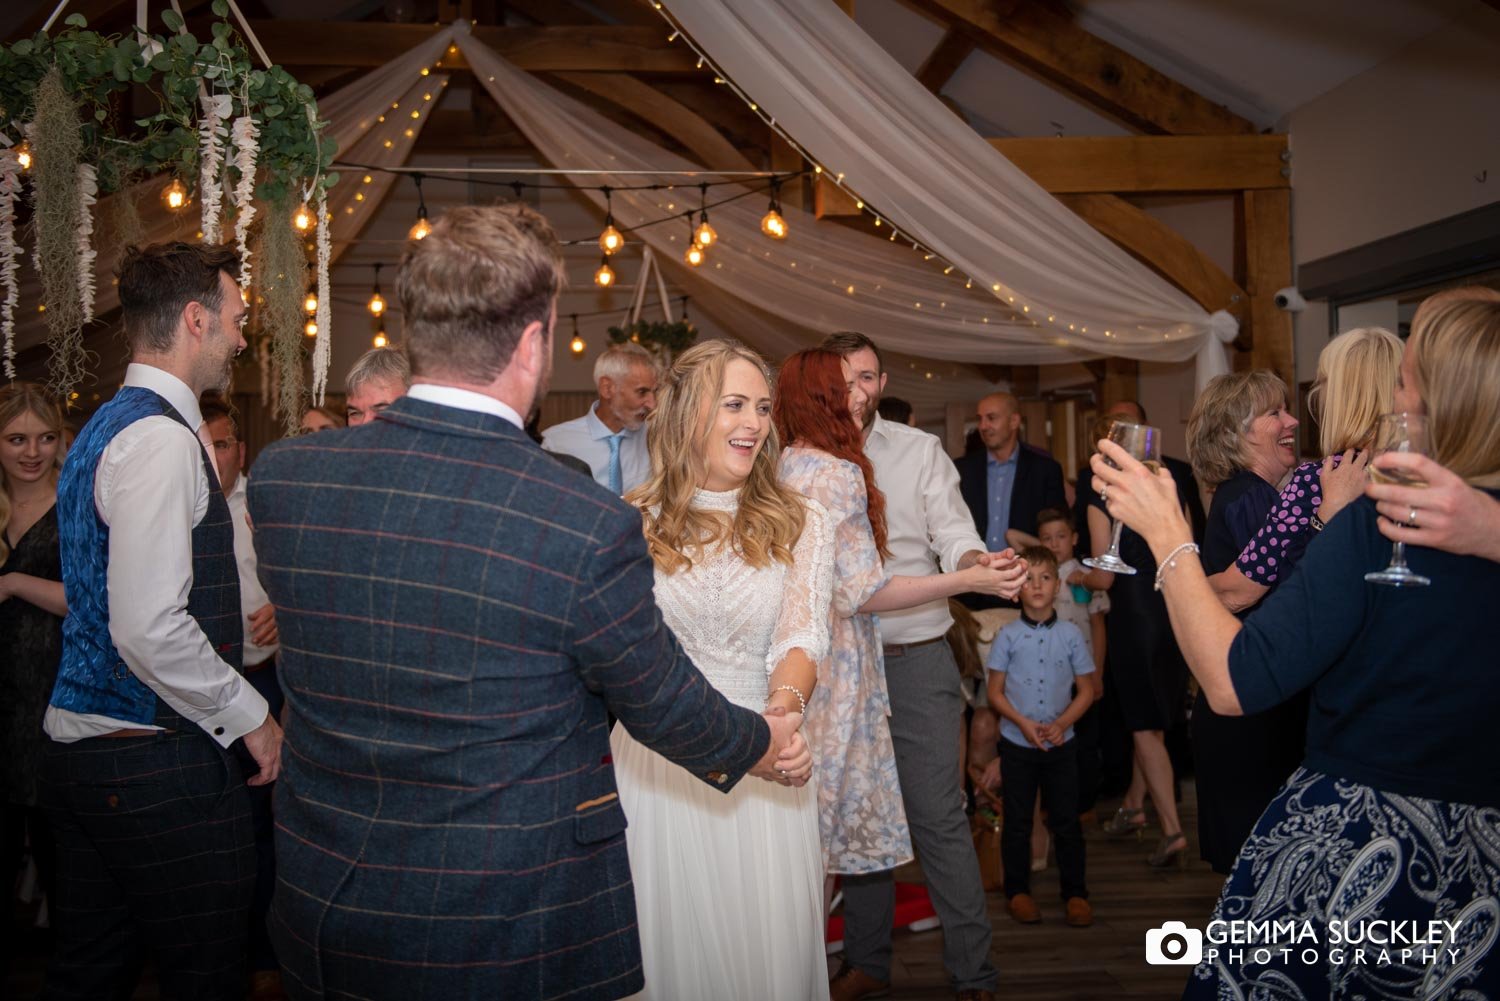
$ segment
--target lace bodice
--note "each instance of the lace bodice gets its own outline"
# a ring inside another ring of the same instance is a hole
[[[656,570],[654,593],[665,620],[700,671],[729,701],[758,712],[764,709],[769,691],[768,676],[791,649],[800,648],[815,662],[829,654],[829,610],[833,581],[833,534],[828,512],[814,501],[808,501],[804,529],[794,549],[793,565],[776,562],[760,569],[749,565],[725,543],[695,557],[692,568],[669,575]],[[721,493],[699,490],[694,497],[694,507],[727,512],[731,517],[738,507],[738,491]]]

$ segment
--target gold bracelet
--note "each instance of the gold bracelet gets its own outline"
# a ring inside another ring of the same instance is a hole
[[[1175,547],[1159,565],[1155,576],[1154,591],[1161,591],[1164,577],[1168,570],[1175,569],[1178,554],[1188,549],[1201,556],[1201,549],[1195,542],[1186,542]]]
[[[805,718],[807,705],[806,700],[802,693],[794,686],[790,684],[782,684],[773,690],[771,694],[784,690],[789,691],[797,698],[800,708],[800,712]]]

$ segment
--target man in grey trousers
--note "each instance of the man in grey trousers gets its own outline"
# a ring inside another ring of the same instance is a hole
[[[981,878],[963,808],[958,759],[959,732],[963,708],[958,668],[944,639],[952,621],[945,601],[880,615],[886,677],[891,707],[890,726],[908,823],[944,936],[944,962],[960,1001],[993,1001],[998,974],[990,960],[991,930]],[[957,470],[934,435],[880,418],[876,408],[887,380],[877,347],[862,334],[842,333],[829,337],[822,346],[843,355],[870,400],[864,430],[865,451],[874,466],[877,484],[885,496],[890,553],[885,566],[890,573],[918,576],[961,569],[981,560],[1006,572],[1012,579],[1008,598],[1018,593],[1027,568],[1011,551],[987,554],[960,494]],[[880,996],[889,990],[894,897],[893,872],[844,877],[845,962],[829,985],[833,1001]]]

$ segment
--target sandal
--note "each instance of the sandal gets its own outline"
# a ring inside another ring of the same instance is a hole
[[[1122,806],[1118,809],[1113,817],[1101,825],[1101,830],[1108,836],[1113,838],[1126,837],[1133,834],[1139,841],[1141,837],[1141,831],[1146,825],[1146,814],[1144,808],[1130,809]]]

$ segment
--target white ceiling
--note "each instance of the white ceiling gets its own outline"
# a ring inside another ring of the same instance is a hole
[[[1279,127],[1294,109],[1385,60],[1405,46],[1484,5],[1479,0],[1069,0],[1080,25],[1211,100],[1219,102],[1263,128]],[[983,51],[973,53],[941,92],[959,105],[978,130],[989,136],[1116,135],[1131,131],[1122,124]],[[857,23],[909,70],[915,71],[944,35],[941,24],[897,0],[855,0]]]

